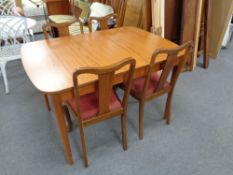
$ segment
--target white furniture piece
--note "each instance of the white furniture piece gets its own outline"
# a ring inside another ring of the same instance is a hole
[[[2,74],[5,87],[5,93],[9,93],[8,83],[6,71],[6,66],[7,62],[19,59],[21,58],[20,51],[23,44],[29,41],[29,30],[34,26],[35,26],[36,22],[35,20],[27,18],[20,16],[6,16],[2,15],[1,17],[0,15],[0,73]]]
[[[232,19],[233,21],[233,14],[232,17],[229,22],[226,33],[225,34],[222,44],[222,47],[226,47],[227,49],[228,44],[232,37],[233,31],[233,24]]]
[[[16,10],[15,1],[13,0],[0,0],[0,16],[5,15],[19,15]]]
[[[47,23],[48,19],[47,13],[47,9],[45,4],[43,0],[22,0],[22,5],[24,12],[24,14],[25,16],[33,19],[36,20],[37,23],[36,24],[33,28],[33,32],[35,33],[39,33],[43,32],[42,30],[42,26]]]

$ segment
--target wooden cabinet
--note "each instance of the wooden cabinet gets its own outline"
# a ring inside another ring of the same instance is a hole
[[[70,9],[69,0],[45,0],[47,6],[47,10],[49,15],[64,14],[70,14]]]

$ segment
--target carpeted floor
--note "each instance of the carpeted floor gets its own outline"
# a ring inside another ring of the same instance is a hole
[[[128,143],[128,150],[124,152],[121,146],[121,139],[120,120],[117,118],[90,127],[85,130],[89,162],[89,168],[85,169],[82,162],[79,136],[79,132],[77,128],[69,134],[70,138],[74,163],[72,166],[67,165],[60,139],[52,112],[47,112],[44,106],[41,94],[36,90],[28,79],[19,60],[8,64],[7,69],[9,81],[10,94],[5,96],[2,79],[0,76],[0,175],[120,175],[124,174],[131,175],[229,175],[233,173],[233,80],[233,43],[230,48],[222,51],[217,60],[211,61],[209,69],[205,70],[198,66],[195,71],[182,74],[177,84],[174,96],[171,125],[167,126],[162,119],[165,100],[165,96],[151,102],[146,105],[145,114],[145,136],[143,141],[139,140],[137,136],[138,127],[138,104],[134,99],[130,98],[127,119]]]

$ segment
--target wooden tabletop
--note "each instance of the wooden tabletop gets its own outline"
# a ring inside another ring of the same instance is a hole
[[[22,53],[22,60],[24,68],[29,78],[37,89],[46,93],[57,93],[69,89],[73,87],[72,74],[76,68],[87,67],[104,66],[112,64],[119,61],[124,58],[131,57],[136,58],[136,70],[148,65],[152,53],[155,49],[162,48],[169,48],[176,47],[177,45],[167,40],[153,34],[137,28],[131,27],[123,27],[114,29],[79,35],[77,36],[63,37],[55,39],[38,41],[25,44],[22,48],[21,55]],[[97,78],[90,75],[85,75],[80,78],[80,85],[85,85],[95,80]],[[163,56],[157,61],[164,61]],[[123,69],[117,73],[124,72]]]

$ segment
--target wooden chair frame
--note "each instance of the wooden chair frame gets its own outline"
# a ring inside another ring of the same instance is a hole
[[[46,24],[44,24],[42,28],[43,28],[43,32],[45,39],[49,39],[48,35],[48,31],[51,30],[52,32],[55,28],[58,33],[59,38],[60,37],[64,36],[68,36],[70,35],[69,30],[69,26],[73,24],[75,21],[76,23],[76,20],[74,21],[67,23],[54,23],[50,22]],[[80,30],[83,35],[84,31],[83,33],[83,27],[80,23]]]
[[[58,32],[59,36],[69,36],[69,25],[71,24],[67,23],[61,23],[61,24],[49,22],[50,23],[45,24],[42,26],[44,37],[46,40],[49,39],[48,32],[53,30],[52,29],[52,28],[56,28]]]
[[[180,72],[182,71],[187,59],[186,59],[188,54],[189,54],[192,47],[192,42],[187,42],[187,43],[183,45],[173,49],[160,49],[153,52],[151,59],[150,64],[148,67],[148,71],[145,78],[144,88],[140,97],[136,96],[135,95],[131,93],[132,96],[136,98],[139,102],[139,138],[143,140],[144,134],[144,106],[146,102],[164,94],[168,93],[164,115],[164,119],[165,119],[167,124],[171,123],[170,122],[170,118],[171,108],[172,98],[177,79],[178,79]],[[157,60],[160,55],[164,55],[168,56],[162,68],[162,70],[158,84],[153,94],[149,95],[146,94],[153,70],[154,67]],[[164,86],[165,82],[166,82],[169,76],[170,72],[172,72],[171,80],[170,81],[169,86],[165,87]],[[184,54],[181,57],[180,54]]]
[[[81,68],[77,70],[73,73],[74,90],[74,94],[77,108],[77,112],[71,110],[75,115],[75,119],[77,120],[80,131],[81,144],[82,144],[83,159],[85,167],[88,167],[88,162],[86,146],[84,132],[84,127],[85,127],[116,116],[121,115],[122,140],[123,148],[125,150],[127,150],[126,122],[126,115],[128,102],[128,98],[130,91],[134,71],[136,62],[133,58],[127,58],[117,63],[110,66],[103,67],[97,68]],[[84,120],[79,116],[81,116],[79,86],[78,77],[82,74],[93,74],[98,76],[97,87],[96,89],[99,95],[99,110],[97,115],[89,119]],[[127,74],[125,80],[126,84],[126,88],[121,105],[123,107],[116,110],[110,111],[109,106],[112,94],[115,72],[125,66],[129,66],[129,70]],[[65,111],[68,111],[66,107]],[[72,109],[71,107],[68,108]]]
[[[111,19],[115,19],[116,22],[115,26],[119,25],[117,23],[118,23],[117,18],[117,14],[113,13],[106,16],[102,17],[90,17],[88,20],[88,24],[89,32],[93,32],[92,27],[92,21],[95,20],[99,23],[100,27],[100,30],[104,30],[109,29],[108,21]]]
[[[48,16],[59,15],[69,15],[74,17],[76,19],[72,21],[68,21],[64,23],[56,23],[54,20],[53,22],[50,18],[49,21],[50,23],[59,24],[63,24],[70,23],[70,24],[75,22],[79,22],[80,26],[80,30],[82,35],[83,33],[83,25],[79,18],[82,12],[82,9],[78,8],[80,7],[75,6],[75,0],[66,0],[68,1],[63,1],[64,5],[64,9],[69,9],[67,10],[69,11],[65,10],[63,13],[59,14],[51,14]],[[54,36],[57,36],[57,30],[55,28],[57,27],[51,29],[51,30]],[[48,6],[48,3],[47,6],[48,8],[52,7],[51,6],[50,4],[49,7]]]

